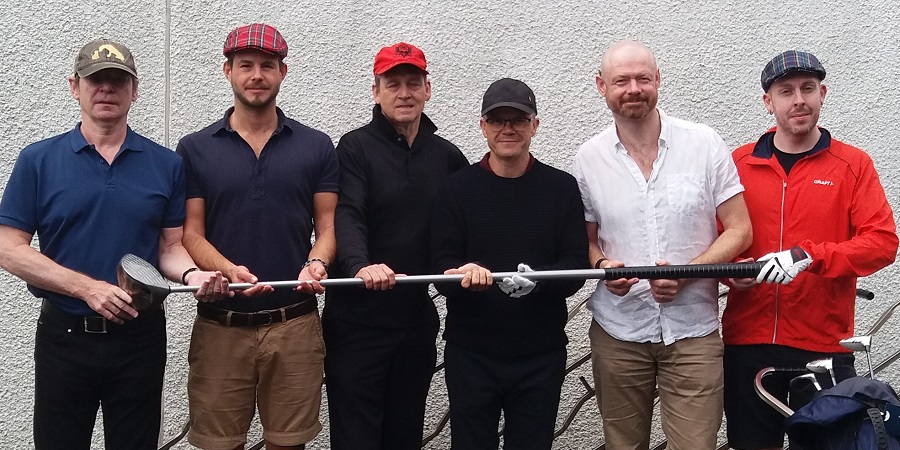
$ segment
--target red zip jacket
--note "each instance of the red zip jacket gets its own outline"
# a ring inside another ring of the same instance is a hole
[[[744,291],[731,289],[723,316],[723,340],[726,345],[759,344],[778,344],[816,352],[847,352],[838,341],[853,334],[856,280],[860,276],[867,276],[892,263],[896,257],[898,242],[893,214],[870,157],[861,150],[831,138],[827,130],[821,129],[823,136],[813,150],[795,164],[787,176],[773,153],[774,127],[755,143],[746,144],[732,153],[745,189],[744,196],[753,226],[753,243],[742,256],[755,258],[799,245],[813,258],[813,264],[787,285],[765,283]]]

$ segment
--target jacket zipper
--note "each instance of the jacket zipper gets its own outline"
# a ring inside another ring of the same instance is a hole
[[[778,251],[783,251],[784,218],[785,200],[786,194],[787,182],[782,179],[782,194],[780,210],[780,223],[779,242]],[[776,343],[779,313],[780,293],[780,284],[776,284],[775,289],[775,321],[773,331],[772,344]]]

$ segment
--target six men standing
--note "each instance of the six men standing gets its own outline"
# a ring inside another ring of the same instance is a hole
[[[725,350],[719,336],[716,280],[610,280],[599,284],[590,299],[592,360],[607,449],[648,448],[653,394],[658,386],[664,429],[672,449],[714,448],[724,402],[732,447],[749,449],[780,447],[783,433],[765,408],[742,409],[751,399],[747,376],[765,365],[800,364],[820,356],[844,357],[849,376],[853,360],[835,342],[852,332],[855,278],[873,273],[894,261],[898,244],[893,215],[870,158],[816,125],[825,94],[823,66],[809,53],[789,51],[775,57],[762,72],[763,100],[778,126],[732,154],[711,128],[669,117],[656,107],[661,76],[652,52],[639,42],[618,41],[604,53],[596,82],[615,123],[580,148],[570,175],[535,160],[529,146],[539,124],[534,93],[521,80],[499,79],[484,94],[480,125],[491,151],[471,167],[459,148],[435,134],[437,128],[422,111],[432,92],[424,52],[404,42],[385,47],[375,55],[372,122],[343,136],[335,150],[328,136],[288,118],[274,103],[286,73],[287,44],[275,27],[253,23],[233,30],[225,40],[223,72],[233,88],[234,104],[217,123],[181,139],[175,156],[129,130],[127,108],[137,97],[136,69],[128,48],[106,40],[90,42],[79,52],[70,91],[82,107],[82,122],[74,131],[24,149],[0,203],[0,266],[27,281],[33,294],[44,299],[36,344],[35,444],[38,449],[88,448],[96,407],[102,402],[109,448],[155,448],[165,354],[164,320],[159,303],[139,312],[115,282],[115,261],[132,252],[156,265],[170,279],[200,284],[189,358],[190,443],[205,449],[241,449],[257,407],[268,449],[301,449],[323,428],[318,419],[323,372],[327,374],[331,444],[334,449],[413,449],[421,447],[425,403],[436,359],[437,312],[425,284],[396,284],[404,276],[439,272],[464,275],[460,283],[435,286],[447,297],[446,368],[454,449],[497,448],[501,410],[507,448],[550,448],[566,359],[565,302],[584,281],[532,281],[527,273],[537,270],[731,262],[739,257],[768,261],[757,279],[733,280],[723,323]],[[364,288],[328,288],[321,324],[316,299],[331,268],[332,277],[361,278]],[[280,291],[264,285],[229,293],[226,283],[290,278],[302,281],[297,289]],[[61,168],[81,167],[95,159],[102,163],[94,184],[64,177]],[[107,390],[98,373],[142,373]],[[115,220],[114,239],[103,239],[99,253],[90,234],[107,229]],[[819,312],[807,302],[815,297],[835,298]],[[492,271],[517,270],[517,275],[494,281]],[[826,316],[842,318],[831,328],[816,327]],[[829,198],[828,208],[808,208],[813,199]],[[133,347],[139,333],[148,335],[146,348]],[[29,247],[35,231],[41,240],[40,252]],[[76,187],[92,194],[65,200]],[[142,429],[129,435],[123,427],[138,421]]]

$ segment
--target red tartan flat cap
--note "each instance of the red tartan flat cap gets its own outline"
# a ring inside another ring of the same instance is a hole
[[[263,51],[283,58],[287,56],[288,48],[287,43],[279,32],[273,27],[269,25],[260,23],[255,23],[239,27],[230,32],[225,41],[223,49],[223,53],[226,57],[237,51],[248,49],[254,49]]]

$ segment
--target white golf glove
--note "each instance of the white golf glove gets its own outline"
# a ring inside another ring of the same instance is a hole
[[[766,262],[756,279],[757,283],[774,283],[787,284],[793,280],[798,273],[808,268],[812,264],[812,259],[800,246],[796,246],[788,250],[767,254],[757,260],[760,262],[766,261]]]
[[[536,283],[521,275],[513,275],[513,276],[503,278],[498,284],[498,286],[502,292],[513,298],[519,298],[529,294],[535,288]],[[518,272],[523,273],[533,271],[529,266],[521,262],[518,266]]]

